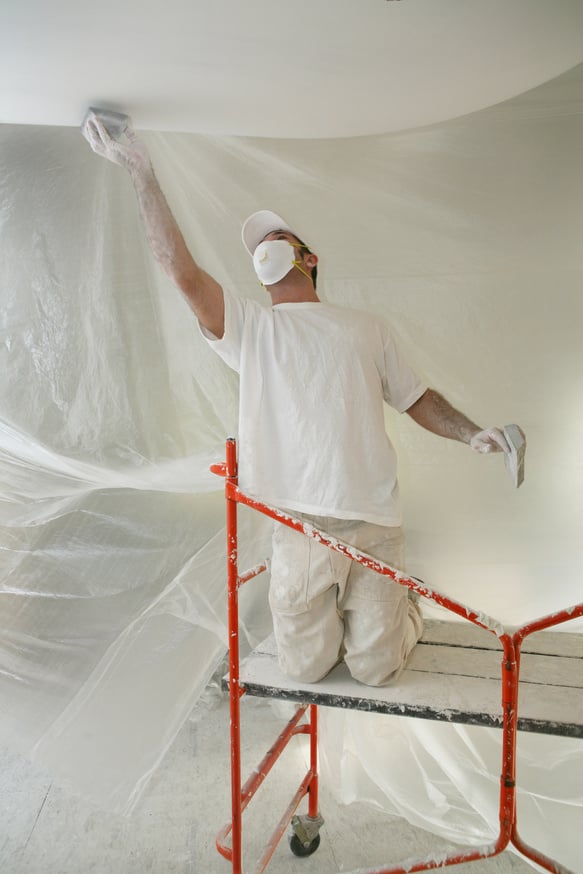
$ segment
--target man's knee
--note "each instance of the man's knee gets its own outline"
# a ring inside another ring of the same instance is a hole
[[[375,631],[369,627],[366,637],[361,632],[356,639],[352,636],[344,659],[353,678],[368,686],[384,686],[397,679],[404,667],[415,645],[423,632],[423,615],[418,604],[406,597],[401,600],[401,607],[405,609],[403,625],[397,621],[392,628],[377,627]]]
[[[396,679],[404,666],[406,659],[402,659],[398,656],[382,656],[378,654],[364,655],[355,658],[345,659],[352,678],[365,685],[376,687],[386,685]]]
[[[301,683],[316,683],[328,674],[340,659],[339,653],[333,654],[328,653],[308,654],[299,654],[297,649],[288,654],[279,649],[279,665],[283,673],[289,678]]]

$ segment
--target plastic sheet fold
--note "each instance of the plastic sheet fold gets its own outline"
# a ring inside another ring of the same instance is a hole
[[[60,780],[112,810],[129,812],[223,655],[226,641],[225,566],[221,484],[207,469],[223,456],[224,438],[237,432],[237,379],[207,347],[186,304],[158,271],[146,247],[130,182],[120,169],[95,157],[74,129],[0,127],[0,607],[0,739],[42,762]],[[367,309],[390,321],[410,362],[449,400],[483,425],[517,421],[528,436],[525,484],[515,492],[500,457],[485,458],[422,431],[406,418],[387,410],[387,425],[398,452],[411,574],[510,625],[580,602],[583,562],[580,533],[582,502],[581,350],[583,67],[499,107],[441,125],[400,134],[333,141],[285,141],[145,133],[159,178],[195,256],[210,273],[238,294],[264,299],[239,238],[241,221],[256,208],[273,208],[293,224],[321,258],[320,293],[330,302]],[[329,714],[325,724],[326,758],[345,801],[361,796],[457,840],[465,826],[476,835],[491,832],[495,741],[490,734],[406,721]],[[528,737],[522,752],[529,826],[547,835],[548,850],[576,869],[583,855],[576,823],[583,801],[568,778],[583,762],[581,743]],[[251,643],[270,630],[264,581],[245,594],[242,617]],[[251,566],[268,554],[270,523],[244,512],[242,540]]]

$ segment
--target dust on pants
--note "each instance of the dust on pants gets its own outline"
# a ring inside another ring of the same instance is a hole
[[[325,676],[342,657],[354,678],[365,684],[375,686],[384,685],[397,676],[422,632],[423,622],[418,604],[408,598],[408,589],[299,532],[277,522],[274,533],[269,597],[281,670],[287,675],[302,682],[315,682]],[[403,570],[404,541],[401,527],[387,527],[360,521],[296,514],[296,517],[397,569]]]

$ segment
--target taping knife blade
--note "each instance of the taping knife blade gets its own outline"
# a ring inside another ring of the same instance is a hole
[[[504,426],[503,431],[505,437],[510,447],[510,452],[505,454],[504,458],[506,467],[509,473],[515,487],[518,488],[524,480],[524,465],[526,446],[526,442],[519,428],[515,423]]]

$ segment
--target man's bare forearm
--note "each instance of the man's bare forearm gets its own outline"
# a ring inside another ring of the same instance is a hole
[[[131,167],[130,174],[133,182],[146,235],[153,255],[171,281],[182,291],[201,323],[219,337],[223,334],[224,306],[221,286],[208,274],[197,265],[188,248],[172,212],[160,187],[149,161],[147,166]]]
[[[224,300],[221,286],[197,265],[188,248],[154,173],[146,147],[133,130],[129,121],[123,131],[126,142],[112,137],[96,111],[90,111],[83,125],[83,133],[94,152],[123,167],[129,172],[135,189],[142,220],[151,250],[155,258],[172,282],[182,291],[202,325],[218,337],[222,337],[224,326]]]
[[[199,269],[187,247],[182,234],[163,194],[151,165],[132,169],[130,174],[136,193],[142,220],[151,250],[155,258],[168,276],[179,288],[194,282]]]
[[[441,395],[432,389],[428,389],[417,402],[410,407],[407,412],[415,422],[433,433],[446,438],[469,444],[474,436],[481,431],[480,427],[455,408]]]

